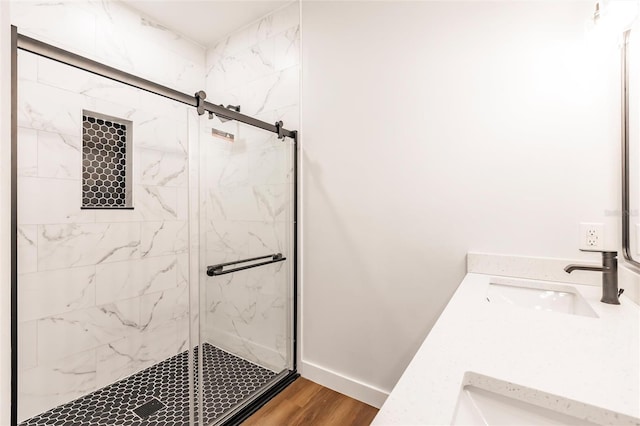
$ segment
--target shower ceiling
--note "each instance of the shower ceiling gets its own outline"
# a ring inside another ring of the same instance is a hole
[[[171,0],[167,1],[139,0],[122,0],[125,4],[141,12],[166,27],[182,34],[188,38],[206,47],[210,46],[232,32],[249,24],[266,15],[272,11],[291,2],[291,0],[281,1],[211,0],[206,1],[190,0]]]

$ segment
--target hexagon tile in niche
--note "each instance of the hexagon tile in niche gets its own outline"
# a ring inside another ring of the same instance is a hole
[[[189,424],[189,395],[188,350],[135,374],[82,397],[24,421],[19,426],[84,425],[161,426],[180,426]],[[277,374],[271,371],[219,349],[205,342],[203,347],[203,424],[209,424],[268,383]],[[136,409],[154,399],[163,405],[143,419],[136,413]],[[197,367],[197,350],[195,357]]]
[[[129,208],[132,204],[130,186],[131,171],[128,162],[128,155],[130,148],[132,121],[117,118],[84,110],[83,115],[83,145],[82,152],[83,156],[82,179],[82,208]]]

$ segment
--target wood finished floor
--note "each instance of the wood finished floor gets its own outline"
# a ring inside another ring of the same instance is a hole
[[[241,426],[369,426],[377,413],[378,409],[329,389],[303,378],[299,378],[244,422]]]

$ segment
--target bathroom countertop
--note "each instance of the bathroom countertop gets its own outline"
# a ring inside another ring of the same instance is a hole
[[[590,305],[600,318],[549,312],[542,312],[522,307],[488,303],[485,297],[492,275],[468,273],[375,418],[372,425],[442,425],[451,423],[465,371],[475,372],[635,417],[640,417],[640,307],[623,295],[620,305],[607,305],[600,302],[601,290],[599,286],[572,284]]]

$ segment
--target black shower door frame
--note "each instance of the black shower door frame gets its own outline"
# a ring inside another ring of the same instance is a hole
[[[18,67],[17,58],[18,50],[26,51],[88,72],[139,89],[197,108],[198,114],[212,113],[219,117],[236,121],[274,133],[280,138],[288,137],[292,139],[294,152],[293,159],[294,184],[293,215],[293,282],[292,361],[293,368],[284,375],[277,375],[278,380],[246,402],[240,405],[240,409],[230,412],[223,425],[238,425],[265,404],[298,377],[297,364],[298,269],[297,271],[298,246],[298,131],[284,129],[282,121],[271,124],[206,101],[204,91],[200,91],[193,95],[189,95],[169,87],[164,86],[32,38],[18,33],[17,26],[11,26],[11,197],[11,320],[11,426],[18,426],[18,280],[17,223],[18,219],[17,194],[17,143],[17,121]]]

